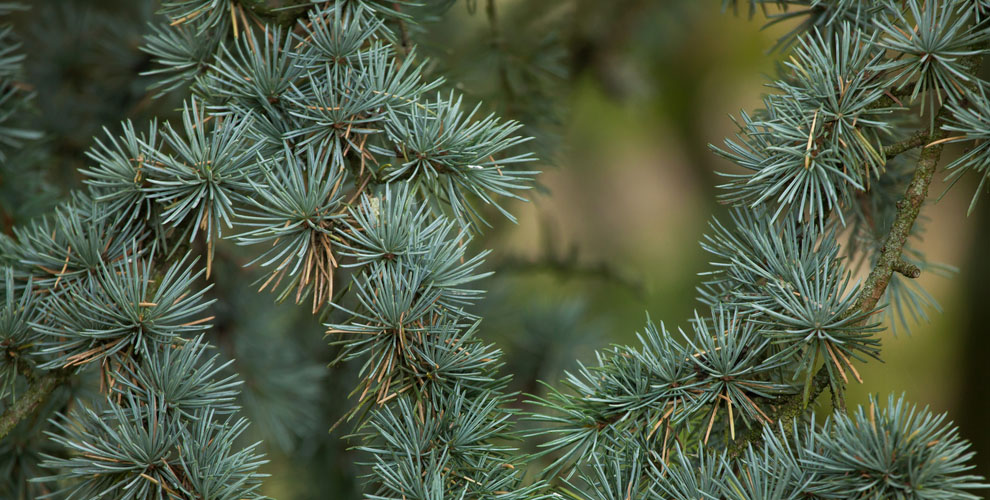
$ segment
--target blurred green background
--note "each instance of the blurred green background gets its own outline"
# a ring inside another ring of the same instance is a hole
[[[671,328],[685,324],[698,305],[695,288],[708,262],[698,243],[710,219],[727,210],[715,202],[717,172],[734,168],[707,148],[735,131],[729,115],[759,107],[766,80],[784,54],[768,51],[791,24],[761,30],[764,21],[720,12],[720,2],[691,0],[459,0],[445,15],[414,30],[412,36],[432,62],[428,71],[448,77],[448,85],[501,114],[524,122],[541,157],[541,185],[528,202],[511,205],[519,224],[501,221],[476,244],[494,250],[486,265],[498,274],[482,283],[490,292],[482,308],[485,335],[505,350],[506,369],[514,375],[514,389],[541,392],[537,379],[556,383],[561,373],[608,344],[633,342],[647,315]],[[156,7],[152,1],[33,1],[31,11],[17,15],[14,26],[25,43],[27,80],[37,92],[33,127],[46,133],[46,153],[32,160],[59,192],[78,185],[77,168],[87,165],[83,153],[103,126],[118,130],[118,120],[173,116],[182,95],[152,101],[140,73],[154,66],[137,48]],[[911,401],[948,413],[975,446],[981,475],[990,474],[990,367],[984,357],[989,345],[985,333],[990,317],[985,287],[990,281],[990,204],[984,201],[969,218],[965,210],[976,184],[967,178],[924,212],[930,219],[922,248],[930,260],[958,266],[962,272],[950,280],[926,275],[919,280],[944,308],[908,333],[884,333],[883,360],[858,367],[866,383],[852,386],[851,402],[864,402],[868,393],[906,393]],[[312,376],[313,386],[297,391],[299,398],[314,398],[319,402],[274,412],[264,409],[264,393],[246,404],[262,438],[276,436],[283,445],[268,445],[272,455],[270,493],[285,498],[354,498],[357,453],[346,451],[343,427],[328,437],[326,430],[343,412],[342,398],[353,384],[353,366]],[[304,358],[319,365],[331,357],[318,323],[289,306],[273,308],[270,296],[244,295],[240,250],[230,247],[220,253],[232,278],[218,278],[219,339],[250,330],[255,340],[238,349],[261,349],[291,337],[297,347],[271,363]],[[252,381],[249,367],[242,371],[252,387],[265,387],[266,380]],[[264,321],[240,317],[247,307]]]

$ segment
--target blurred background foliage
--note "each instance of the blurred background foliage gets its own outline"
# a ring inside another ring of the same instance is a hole
[[[761,31],[762,21],[720,12],[720,1],[683,0],[457,0],[444,17],[409,29],[421,55],[432,59],[427,71],[447,77],[447,84],[504,116],[524,122],[541,159],[541,188],[530,203],[513,205],[519,224],[500,221],[475,244],[494,250],[486,266],[497,274],[483,283],[489,295],[482,305],[483,334],[503,349],[515,390],[538,394],[544,390],[537,380],[552,381],[603,345],[632,342],[647,313],[671,327],[685,325],[697,305],[695,289],[708,265],[698,243],[710,217],[726,213],[715,201],[716,173],[734,168],[707,149],[735,131],[728,115],[759,106],[766,79],[783,55],[769,50],[791,26],[783,24]],[[23,170],[0,169],[0,223],[4,230],[50,208],[56,198],[81,184],[77,169],[88,165],[85,153],[104,126],[115,132],[123,118],[143,123],[176,116],[182,93],[155,100],[143,72],[153,68],[149,58],[138,49],[159,5],[151,0],[33,0],[30,10],[14,14],[13,23],[27,55],[25,85],[37,92],[27,126],[44,133],[39,145],[8,161]],[[306,308],[274,305],[272,295],[258,295],[250,286],[258,274],[242,267],[251,256],[230,243],[217,249],[214,343],[222,347],[246,382],[243,404],[272,460],[267,493],[282,498],[357,498],[358,452],[348,451],[347,424],[326,432],[348,409],[347,388],[355,386],[355,365],[326,370],[334,353]],[[949,413],[977,449],[978,474],[990,475],[990,341],[987,336],[990,271],[990,206],[985,202],[966,218],[971,187],[954,190],[923,213],[930,219],[924,249],[929,259],[957,266],[962,272],[950,280],[925,274],[920,280],[945,310],[906,334],[883,334],[883,361],[859,367],[866,383],[851,387],[850,403],[864,403],[868,393],[906,393],[909,399]],[[23,164],[43,173],[44,181],[27,190],[11,176],[24,175]],[[267,373],[273,366],[286,368],[275,377],[252,377],[252,371]]]

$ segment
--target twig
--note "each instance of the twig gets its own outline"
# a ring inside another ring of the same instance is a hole
[[[68,369],[57,369],[47,372],[33,380],[25,392],[9,407],[0,416],[0,439],[6,437],[19,422],[32,415],[48,398],[55,389],[68,381],[73,371]]]
[[[910,136],[899,142],[883,147],[884,156],[888,159],[892,158],[909,150],[920,147],[930,140],[930,131],[927,129],[924,130],[920,130]]]
[[[487,0],[486,9],[486,15],[489,23],[491,35],[491,47],[495,50],[497,59],[497,69],[500,87],[505,94],[506,110],[506,114],[511,115],[515,98],[515,94],[509,76],[508,69],[505,59],[506,55],[504,43],[499,23],[495,4],[495,0]]]
[[[408,55],[411,45],[409,33],[405,20],[399,17],[397,22],[400,35],[400,46],[399,48],[402,56]],[[393,9],[397,12],[401,12],[401,5],[397,2],[393,2]]]
[[[564,277],[577,276],[589,278],[595,278],[622,286],[641,299],[646,296],[646,290],[642,281],[630,276],[606,262],[583,263],[578,261],[576,253],[572,251],[568,256],[561,256],[549,251],[543,255],[534,259],[528,259],[517,256],[508,256],[499,260],[494,267],[499,272],[526,274],[534,272],[550,272]]]
[[[239,5],[250,10],[252,14],[264,20],[286,28],[290,28],[295,24],[297,20],[305,16],[305,15],[314,4],[305,0],[291,0],[280,7],[276,8],[270,7],[265,0],[240,0]]]

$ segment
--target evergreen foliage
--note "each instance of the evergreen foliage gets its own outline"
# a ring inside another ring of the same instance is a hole
[[[145,73],[162,100],[188,91],[178,119],[122,124],[119,132],[107,131],[88,153],[84,184],[45,215],[15,225],[0,241],[4,286],[0,288],[0,494],[18,498],[263,498],[262,445],[246,441],[249,415],[266,422],[270,440],[288,449],[298,428],[345,425],[361,457],[365,496],[372,499],[889,498],[922,499],[973,498],[987,484],[971,472],[969,445],[946,418],[893,397],[848,411],[843,391],[859,375],[854,363],[882,357],[879,311],[922,316],[930,297],[908,281],[933,268],[909,246],[946,142],[967,142],[972,148],[947,164],[951,180],[973,170],[985,181],[990,163],[990,101],[977,71],[990,48],[990,7],[984,1],[723,0],[722,7],[766,12],[771,23],[801,19],[778,46],[791,52],[758,111],[740,113],[738,135],[714,151],[745,171],[725,174],[724,200],[735,206],[728,222],[713,221],[701,245],[714,261],[698,291],[703,307],[677,335],[649,320],[638,345],[606,348],[542,397],[510,393],[500,348],[484,340],[477,305],[487,254],[470,245],[494,216],[513,220],[508,201],[524,199],[537,174],[521,123],[483,112],[433,75],[408,38],[416,23],[441,15],[455,1],[334,1],[164,0],[142,48],[155,65]],[[256,286],[279,302],[306,303],[313,321],[325,324],[335,361],[357,371],[349,408],[340,422],[312,422],[311,397],[323,372],[280,343],[226,347],[229,306],[214,298],[228,271],[217,256],[226,239],[251,251],[243,264],[260,272]],[[39,136],[20,124],[32,96],[18,83],[24,58],[10,28],[0,30],[0,160],[4,171],[19,168],[18,154]],[[812,404],[828,389],[834,412],[816,420]],[[539,451],[527,456],[513,442],[523,438],[539,440]],[[870,270],[864,283],[851,282],[856,262]],[[520,418],[534,424],[523,432],[513,428]],[[266,355],[229,357],[253,348]],[[3,3],[0,15],[25,6]],[[532,463],[546,465],[540,473],[526,474]]]

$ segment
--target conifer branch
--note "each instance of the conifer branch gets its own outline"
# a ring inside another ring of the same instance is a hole
[[[924,203],[944,148],[945,139],[949,134],[941,127],[945,124],[947,108],[941,107],[934,118],[932,127],[917,131],[904,140],[885,147],[884,152],[888,159],[916,147],[923,146],[911,180],[906,189],[903,198],[896,203],[896,217],[882,245],[878,256],[849,314],[868,314],[874,311],[886,291],[894,272],[898,272],[910,278],[917,278],[922,271],[916,266],[905,262],[902,256],[907,242]],[[775,405],[773,415],[777,421],[776,429],[786,433],[794,428],[793,424],[805,413],[805,403],[801,394],[786,397],[779,406]],[[747,434],[733,442],[728,449],[731,456],[739,456],[752,444],[760,442],[764,435],[762,429],[752,429]],[[831,382],[826,364],[817,371],[813,379],[813,387],[807,400],[810,405]],[[971,74],[977,74],[983,57],[979,56],[966,58]],[[894,99],[888,96],[884,99]]]
[[[891,146],[890,151],[896,153],[924,144],[912,178],[903,197],[896,205],[897,210],[895,219],[881,247],[876,263],[872,269],[853,308],[864,313],[874,310],[885,292],[893,274],[903,264],[902,255],[906,244],[923,205],[927,198],[930,185],[942,154],[948,133],[943,127],[947,118],[948,108],[943,106],[933,118],[931,129],[917,131],[906,140]],[[978,75],[984,56],[978,50],[975,55],[968,56],[961,62],[970,75]],[[979,48],[986,48],[988,43],[981,43]],[[908,275],[916,274],[912,270]]]
[[[944,120],[941,109],[935,120],[935,134],[928,135],[929,146],[924,148],[918,161],[912,179],[907,188],[903,199],[897,202],[897,214],[874,265],[849,314],[868,314],[874,311],[890,282],[892,275],[898,267],[903,268],[902,253],[925,200],[944,146],[943,143],[930,144],[947,135],[940,127]],[[793,429],[793,423],[803,415],[807,404],[812,403],[832,382],[828,369],[828,361],[819,368],[812,381],[812,388],[806,402],[802,393],[785,397],[777,404],[770,403],[775,409],[772,413],[776,429],[786,433]],[[731,444],[729,448],[730,455],[739,456],[752,444],[760,443],[764,436],[763,429],[755,428]],[[916,136],[929,132],[925,130],[912,134],[912,142]]]
[[[966,491],[987,486],[971,470],[969,446],[942,418],[894,399],[847,412],[842,392],[851,379],[863,381],[854,364],[880,356],[878,305],[903,303],[904,292],[928,265],[910,243],[946,142],[971,140],[977,144],[945,168],[954,175],[973,170],[990,179],[989,102],[975,71],[988,46],[984,2],[824,0],[809,10],[786,12],[806,0],[775,0],[783,9],[773,22],[800,16],[805,20],[781,42],[793,49],[760,112],[740,114],[738,134],[715,151],[747,171],[728,173],[725,199],[736,204],[730,225],[713,221],[701,247],[715,258],[698,293],[711,314],[695,314],[687,331],[649,322],[637,346],[615,345],[565,375],[564,386],[529,400],[544,410],[528,418],[546,424],[521,434],[548,438],[532,456],[511,447],[515,394],[509,392],[502,351],[481,340],[477,281],[491,274],[469,240],[484,230],[483,205],[513,220],[503,200],[520,199],[538,173],[520,166],[533,160],[519,123],[480,113],[456,92],[433,96],[443,84],[414,53],[409,37],[421,15],[431,18],[454,3],[407,0],[163,0],[164,21],[145,40],[162,93],[190,86],[181,119],[139,131],[129,122],[90,152],[84,188],[56,210],[1,239],[0,342],[9,352],[0,362],[0,398],[29,386],[0,416],[0,439],[20,423],[62,450],[34,461],[51,475],[20,471],[11,482],[72,498],[262,498],[258,447],[236,445],[248,421],[235,415],[241,407],[271,428],[262,431],[287,448],[307,431],[323,366],[297,362],[290,342],[246,356],[223,316],[219,341],[238,361],[207,357],[211,299],[200,277],[223,279],[232,259],[211,259],[222,239],[257,248],[241,264],[265,269],[255,287],[307,306],[327,326],[338,361],[360,363],[352,408],[342,420],[356,424],[350,438],[366,458],[366,496],[381,499],[438,498],[540,500],[564,493],[590,498],[845,498],[851,490],[873,498],[977,498]],[[70,365],[99,365],[101,399],[58,414],[32,417],[70,376]],[[485,9],[506,100],[524,97],[511,86],[520,60],[507,55],[516,39],[503,34],[508,16],[488,0]],[[519,268],[558,269],[617,279],[610,266],[578,266],[575,253],[558,256],[549,245],[545,261],[504,261]],[[831,388],[834,413],[819,426],[808,403]],[[893,115],[921,105],[928,127],[912,133]],[[863,256],[873,264],[864,285],[854,284],[847,262]],[[525,461],[550,454],[552,462],[537,481],[526,480]],[[0,154],[27,139],[23,131],[0,126]],[[16,55],[0,65],[0,80],[18,72]],[[920,147],[917,165],[887,160]],[[237,375],[223,373],[231,365],[247,379],[242,399]],[[17,50],[0,29],[0,52]],[[567,487],[554,490],[549,479],[560,473]],[[203,267],[183,251],[208,254]],[[834,219],[855,234],[847,244]],[[16,437],[17,456],[32,456]],[[923,315],[914,294],[909,312]]]
[[[894,272],[899,272],[911,278],[917,278],[921,272],[918,267],[904,262],[902,254],[923,205],[928,196],[928,192],[944,147],[943,139],[949,134],[941,128],[945,121],[946,108],[942,107],[934,119],[932,128],[917,131],[906,139],[884,148],[888,158],[924,144],[912,178],[901,200],[896,203],[897,215],[884,241],[874,265],[849,314],[868,314],[875,310],[888,287]],[[786,397],[773,413],[779,429],[786,431],[793,429],[793,422],[799,419],[805,410],[805,403],[801,394]],[[749,433],[734,441],[729,449],[732,456],[739,456],[752,444],[759,443],[764,435],[762,429],[752,429]],[[817,371],[813,379],[813,387],[808,398],[808,405],[831,383],[827,363]],[[972,66],[972,74],[977,74],[979,63]]]

